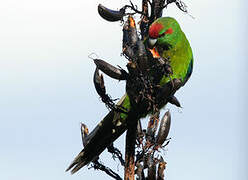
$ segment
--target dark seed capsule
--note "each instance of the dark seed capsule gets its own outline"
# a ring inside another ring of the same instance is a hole
[[[172,104],[176,105],[177,107],[181,107],[181,105],[177,98],[175,96],[171,96],[168,101]]]
[[[102,60],[98,59],[94,59],[94,63],[96,64],[97,68],[98,68],[103,72],[112,78],[119,80],[126,80],[128,75],[128,74],[125,70],[117,68],[106,62]]]
[[[86,146],[87,142],[87,137],[89,133],[89,131],[86,125],[82,123],[81,124],[81,134],[83,146]]]
[[[128,29],[130,34],[129,35],[130,45],[133,46],[135,45],[135,47],[139,39],[137,32],[136,25],[135,26],[135,21],[132,16],[129,16],[128,19],[129,29]]]
[[[103,76],[101,75],[99,75],[99,70],[97,67],[94,74],[94,76],[93,80],[95,88],[99,96],[101,96],[101,97],[105,95],[106,94],[106,90],[104,84]]]
[[[98,12],[100,16],[104,19],[108,21],[113,22],[117,21],[122,20],[125,14],[125,9],[123,8],[118,11],[112,10],[107,8],[100,4],[98,6]]]
[[[152,116],[151,116],[149,121],[148,124],[146,138],[148,141],[152,142],[152,139],[154,139],[154,136],[158,126],[159,120],[159,112],[156,113]]]
[[[146,53],[146,51],[143,41],[139,40],[137,43],[138,49],[138,63],[143,73],[145,73],[148,68],[148,61]]]
[[[127,46],[132,47],[130,48],[134,48],[135,54],[137,50],[137,42],[139,39],[137,32],[137,31],[136,27],[135,22],[132,16],[129,16],[127,21],[125,23],[123,27],[123,46],[124,44],[123,48]]]
[[[167,111],[164,115],[160,123],[160,125],[158,133],[156,138],[156,142],[157,144],[162,146],[162,145],[165,141],[169,133],[171,121],[171,115],[169,111]]]
[[[136,57],[133,51],[133,49],[129,46],[124,46],[123,49],[123,55],[130,61],[135,61],[136,59]]]

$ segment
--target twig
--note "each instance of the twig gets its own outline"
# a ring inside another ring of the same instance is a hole
[[[107,149],[109,150],[107,151],[113,154],[113,157],[117,157],[119,160],[122,166],[125,166],[125,162],[122,156],[122,154],[119,149],[113,146],[113,142]]]
[[[186,4],[182,1],[180,0],[167,0],[167,2],[163,7],[162,9],[167,8],[168,5],[172,3],[175,3],[180,10],[186,13],[188,13]]]
[[[130,0],[130,4],[132,5],[125,5],[124,8],[129,8],[135,12],[136,13],[144,15],[144,12],[143,11],[139,11],[137,5],[134,6],[134,5],[131,0]],[[128,14],[128,13],[127,12],[127,14]],[[131,12],[131,14],[132,14],[132,13]]]
[[[92,166],[94,169],[103,171],[110,176],[117,180],[122,180],[122,178],[116,173],[109,168],[105,166],[98,161],[96,161],[92,164],[94,165]]]

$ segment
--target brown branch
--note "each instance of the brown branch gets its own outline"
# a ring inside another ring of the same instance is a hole
[[[125,165],[124,176],[124,180],[134,180],[135,170],[135,144],[136,140],[137,122],[137,118],[130,118],[131,122],[129,120],[128,124],[128,127],[126,136],[126,140],[125,157]],[[135,116],[135,112],[131,114]]]

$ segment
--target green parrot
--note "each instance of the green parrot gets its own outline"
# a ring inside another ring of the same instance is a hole
[[[153,54],[153,56],[160,56],[164,58],[169,58],[170,64],[172,70],[172,74],[168,77],[164,75],[158,80],[161,87],[174,79],[178,79],[181,80],[183,86],[186,83],[191,75],[193,67],[193,56],[191,48],[189,43],[184,33],[181,29],[178,23],[174,18],[168,17],[161,17],[152,23],[149,28],[149,36],[145,41],[145,42]],[[87,137],[84,149],[79,153],[71,164],[66,171],[72,169],[71,172],[72,174],[76,172],[81,168],[91,162],[97,159],[100,154],[112,143],[127,130],[127,121],[134,121],[133,117],[129,117],[128,113],[119,112],[112,110],[107,114],[104,118],[94,129]],[[128,91],[120,100],[117,105],[121,106],[129,112],[132,110],[132,105]],[[139,119],[146,116],[151,112],[144,110],[142,113],[137,115],[136,118]],[[166,101],[161,104],[159,108],[165,106],[168,101]]]

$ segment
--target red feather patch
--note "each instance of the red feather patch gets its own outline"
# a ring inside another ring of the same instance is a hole
[[[163,30],[163,25],[159,23],[155,23],[153,24],[152,24],[149,30],[149,35],[150,37],[155,39],[159,37],[159,33],[161,30],[162,28]]]
[[[173,33],[173,29],[172,28],[168,28],[170,29],[166,30],[165,34],[172,34]]]

